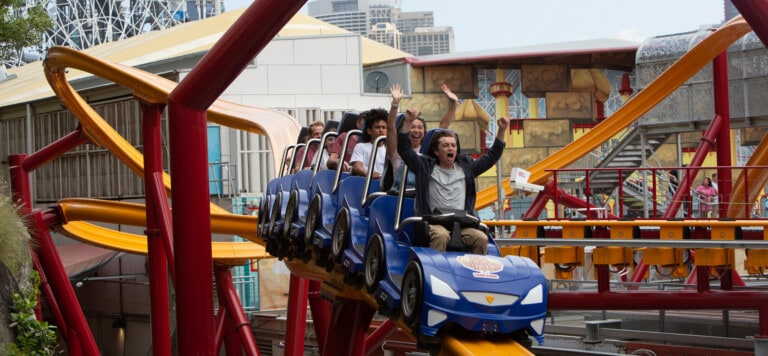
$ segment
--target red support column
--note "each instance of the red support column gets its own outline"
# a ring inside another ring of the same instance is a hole
[[[154,356],[171,355],[171,341],[168,278],[168,265],[163,239],[162,226],[158,217],[162,212],[158,210],[164,206],[157,204],[158,199],[167,200],[153,194],[146,194],[146,233],[148,241],[148,260],[150,279],[150,302],[152,337],[152,348]],[[155,174],[163,172],[162,159],[161,115],[163,106],[159,104],[147,104],[142,104],[143,121],[145,193],[151,192],[153,184],[151,177]]]
[[[383,323],[366,338],[365,345],[365,355],[370,355],[377,351],[381,349],[381,346],[388,337],[398,329],[398,327],[396,323],[390,319],[386,319]]]
[[[61,309],[55,293],[41,264],[39,255],[36,251],[32,253],[32,261],[36,270],[40,276],[40,287],[42,294],[49,306],[63,337],[67,343],[67,347],[73,355],[82,354],[82,349],[79,337],[76,332],[70,330],[67,319]],[[29,175],[23,167],[27,159],[27,155],[23,154],[9,155],[9,160],[11,179],[11,195],[14,204],[19,210],[19,214],[26,216],[30,216],[32,209],[32,195],[29,183]],[[38,303],[35,313],[38,320],[42,320],[42,314],[39,297]],[[48,225],[41,221],[41,228],[47,232]],[[34,239],[40,239],[36,235]],[[34,246],[29,248],[34,250]]]
[[[19,209],[19,214],[23,216],[30,214],[32,207],[32,201],[28,171],[23,169],[23,164],[27,157],[25,154],[17,154],[15,155],[10,155],[9,158],[10,183],[11,187],[13,204]]]
[[[76,147],[89,142],[88,137],[83,133],[81,128],[79,126],[76,130],[37,151],[24,160],[23,167],[26,172],[30,172],[46,163],[51,161],[72,149]]]
[[[71,332],[78,336],[83,355],[87,356],[100,354],[88,324],[58,254],[49,232],[49,228],[43,224],[41,212],[37,211],[31,214],[30,222],[34,231],[37,253],[46,275],[49,279],[51,287],[60,305]]]
[[[329,302],[322,298],[320,289],[322,282],[313,280],[309,282],[308,298],[316,337],[321,354],[324,349],[324,344],[329,326],[330,312]]]
[[[215,332],[214,336],[215,344],[214,350],[220,353],[220,351],[224,341],[224,335],[226,331],[227,323],[226,308],[220,306],[217,313],[215,320]]]
[[[603,293],[610,292],[610,276],[609,271],[607,265],[595,265],[595,267],[597,274],[598,292]]]
[[[682,178],[671,202],[668,206],[662,218],[667,219],[674,218],[681,205],[684,198],[688,193],[694,177],[697,173],[718,134],[723,121],[721,116],[715,114],[708,128],[705,132],[697,149],[689,165],[690,169],[684,170]]]
[[[717,135],[717,166],[724,167],[732,166],[731,155],[729,97],[728,62],[727,51],[724,51],[714,59],[713,64],[714,100],[715,114],[722,118],[722,123]],[[719,197],[718,212],[718,217],[727,217],[728,208],[728,204],[731,194],[732,170],[727,168],[723,168],[718,170],[717,184]]]
[[[170,101],[169,106],[170,118],[169,122],[171,161],[171,177],[173,189],[173,208],[172,213],[174,235],[179,237],[174,239],[175,275],[176,296],[177,332],[179,340],[179,355],[214,355],[213,334],[213,292],[210,205],[208,178],[206,116],[204,111],[195,111]]]
[[[243,345],[240,337],[236,331],[233,327],[225,327],[224,340],[225,338],[224,344],[227,356],[241,356],[243,353]],[[259,356],[258,350],[252,350],[246,353],[247,355],[252,356],[254,355]]]
[[[168,96],[171,166],[171,173],[173,188],[173,223],[175,235],[174,250],[176,271],[177,315],[179,355],[214,355],[214,341],[213,301],[210,211],[208,181],[206,111],[226,88],[302,6],[306,1],[260,0],[252,3],[216,44]]]
[[[225,334],[228,353],[232,350],[230,347],[234,347],[232,340],[238,340],[232,336],[230,330],[240,336],[237,349],[241,351],[240,342],[248,355],[258,355],[258,348],[249,323],[244,313],[231,277],[231,267],[226,265],[218,264],[214,264],[214,272],[216,276],[216,284],[219,296],[219,308],[227,308],[226,316],[231,322],[231,328],[227,328]]]
[[[332,308],[331,325],[337,326],[330,329],[325,344],[326,348],[322,355],[326,355],[343,356],[341,355],[353,356],[362,355],[366,350],[365,340],[372,317],[375,311],[369,304],[355,300],[339,300],[339,303],[334,304]]]
[[[34,268],[38,273],[40,277],[40,287],[41,293],[45,298],[51,313],[56,321],[57,325],[56,326],[60,333],[66,338],[69,332],[66,322],[53,292],[47,278],[44,273],[42,266],[41,266],[37,257],[33,255],[33,264]],[[38,320],[42,320],[42,315],[37,315]],[[38,310],[41,305],[38,304]]]
[[[734,6],[739,11],[758,37],[763,42],[766,47],[768,47],[768,0],[731,0]]]
[[[549,293],[548,306],[550,310],[645,310],[665,309],[670,310],[712,309],[716,310],[729,309],[747,310],[752,309],[760,309],[768,305],[768,294],[764,291],[735,291],[713,290],[702,293],[693,290],[671,291],[658,291],[644,290],[626,291],[622,290],[604,293],[592,292],[555,292]],[[764,321],[761,317],[761,328]]]
[[[156,172],[149,176],[145,176],[145,180],[149,182],[149,186],[150,190],[144,193],[148,196],[152,195],[154,203],[156,216],[155,218],[159,226],[163,247],[165,254],[167,267],[168,267],[172,282],[175,282],[175,266],[173,252],[173,229],[170,205],[168,203],[164,181],[164,174],[161,172]]]
[[[304,341],[306,326],[306,318],[308,290],[309,285],[307,280],[292,274],[290,278],[289,293],[287,309],[286,339],[285,352],[285,356],[301,356],[304,352]]]

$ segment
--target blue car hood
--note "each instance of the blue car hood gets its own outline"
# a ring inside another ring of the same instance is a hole
[[[481,279],[487,282],[506,282],[531,278],[532,274],[532,265],[525,263],[523,259],[518,259],[504,258],[495,256],[448,252],[430,254],[426,256],[421,255],[423,264],[429,259],[433,267],[443,272],[454,274],[455,278],[465,278],[474,280]]]

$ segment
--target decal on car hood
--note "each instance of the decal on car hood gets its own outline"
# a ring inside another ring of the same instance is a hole
[[[503,270],[503,263],[497,259],[482,255],[468,254],[456,257],[457,262],[462,266],[473,271],[472,275],[477,278],[499,279],[497,273]]]

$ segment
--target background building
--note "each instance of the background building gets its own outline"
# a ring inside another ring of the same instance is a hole
[[[375,25],[370,29],[367,37],[375,41],[389,46],[395,48],[401,48],[401,39],[402,35],[401,32],[397,30],[393,24],[386,22],[382,23],[379,23]]]
[[[418,56],[449,53],[455,52],[454,42],[455,43],[453,28],[446,26],[438,27],[423,27],[415,28],[414,32],[408,32],[403,34],[401,50]]]
[[[434,15],[433,11],[401,12],[397,1],[385,0],[318,0],[307,3],[308,15],[369,38],[415,55],[423,55],[453,53],[455,50],[453,30],[450,26],[434,27]],[[390,23],[401,35],[403,40],[399,41],[396,34],[385,23]],[[409,44],[404,43],[407,36]]]

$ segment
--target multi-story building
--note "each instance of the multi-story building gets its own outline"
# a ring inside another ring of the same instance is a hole
[[[400,32],[405,33],[415,32],[415,28],[434,27],[434,15],[432,11],[415,11],[413,12],[406,12],[398,13],[395,22],[397,28]]]
[[[375,25],[371,27],[367,37],[375,41],[389,46],[395,48],[401,48],[401,40],[402,34],[396,29],[394,25],[388,22],[383,22]]]
[[[366,36],[377,41],[413,54],[441,54],[454,52],[454,35],[451,27],[434,27],[434,13],[430,11],[402,12],[392,0],[316,0],[308,3],[308,15],[361,35]],[[402,39],[385,25],[379,26],[384,23],[390,23],[399,32]],[[410,38],[411,45],[406,48],[404,43],[406,37]]]
[[[419,56],[436,54],[451,53],[455,52],[454,43],[455,43],[453,29],[449,26],[440,26],[438,27],[416,28],[414,32],[404,33],[402,37],[402,42],[401,49],[406,52]]]

